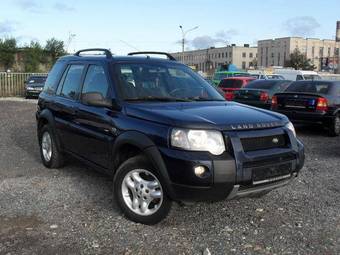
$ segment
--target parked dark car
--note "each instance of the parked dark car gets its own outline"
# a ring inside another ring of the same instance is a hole
[[[43,89],[47,76],[30,76],[25,82],[25,97],[28,98],[37,98]]]
[[[226,101],[218,92],[201,77],[185,65],[177,62],[171,55],[164,53],[170,60],[149,57],[150,53],[131,53],[127,56],[112,56],[109,50],[102,49],[104,56],[90,56],[81,54],[92,50],[79,51],[73,56],[66,56],[59,59],[50,72],[43,91],[39,97],[37,114],[37,131],[42,163],[49,168],[57,168],[63,165],[65,154],[71,155],[97,169],[113,176],[114,194],[117,202],[123,212],[129,219],[146,224],[155,224],[167,216],[171,206],[171,201],[198,201],[230,199],[251,196],[261,196],[274,189],[287,184],[297,175],[304,163],[304,147],[297,138],[292,123],[283,115]],[[141,57],[133,55],[147,54]]]
[[[294,82],[288,87],[284,93],[275,94],[272,98],[272,110],[287,115],[291,121],[299,123],[320,124],[327,128],[331,136],[338,136],[340,133],[340,81],[329,81],[315,80],[313,81],[298,81]]]
[[[271,101],[272,97],[275,93],[282,92],[291,84],[291,81],[285,80],[256,80],[247,84],[244,88],[234,91],[233,101],[266,109],[270,109],[271,105]]]
[[[236,91],[245,86],[250,82],[255,80],[256,78],[250,76],[248,77],[231,77],[222,79],[219,84],[218,87],[220,89],[225,93],[225,99],[229,101],[233,100],[234,96],[234,91]]]

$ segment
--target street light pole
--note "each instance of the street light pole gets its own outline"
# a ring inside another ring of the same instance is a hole
[[[185,42],[185,38],[186,34],[194,30],[198,29],[198,26],[196,26],[192,28],[185,31],[183,30],[183,26],[181,25],[178,27],[181,29],[182,35],[182,61],[184,64],[184,54]]]

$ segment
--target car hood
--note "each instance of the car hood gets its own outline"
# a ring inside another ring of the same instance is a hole
[[[201,128],[225,130],[239,130],[248,129],[271,128],[285,125],[288,121],[286,117],[280,114],[265,110],[237,103],[233,102],[200,102],[178,103],[129,103],[125,109],[127,115],[133,117],[168,125],[187,128]]]

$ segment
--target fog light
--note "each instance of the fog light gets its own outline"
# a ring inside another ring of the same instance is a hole
[[[206,172],[206,168],[203,166],[196,166],[195,168],[194,166],[194,171],[196,176],[201,177],[203,177],[204,176]]]

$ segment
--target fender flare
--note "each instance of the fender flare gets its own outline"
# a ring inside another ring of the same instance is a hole
[[[151,139],[144,134],[136,131],[127,131],[117,137],[115,142],[113,146],[112,152],[113,158],[118,153],[120,148],[125,145],[131,145],[136,147],[140,149],[150,161],[150,162],[158,173],[163,184],[165,190],[168,196],[173,199],[175,198],[175,194],[171,184],[170,178],[166,167],[162,157],[157,147]],[[116,171],[116,169],[113,170]]]

